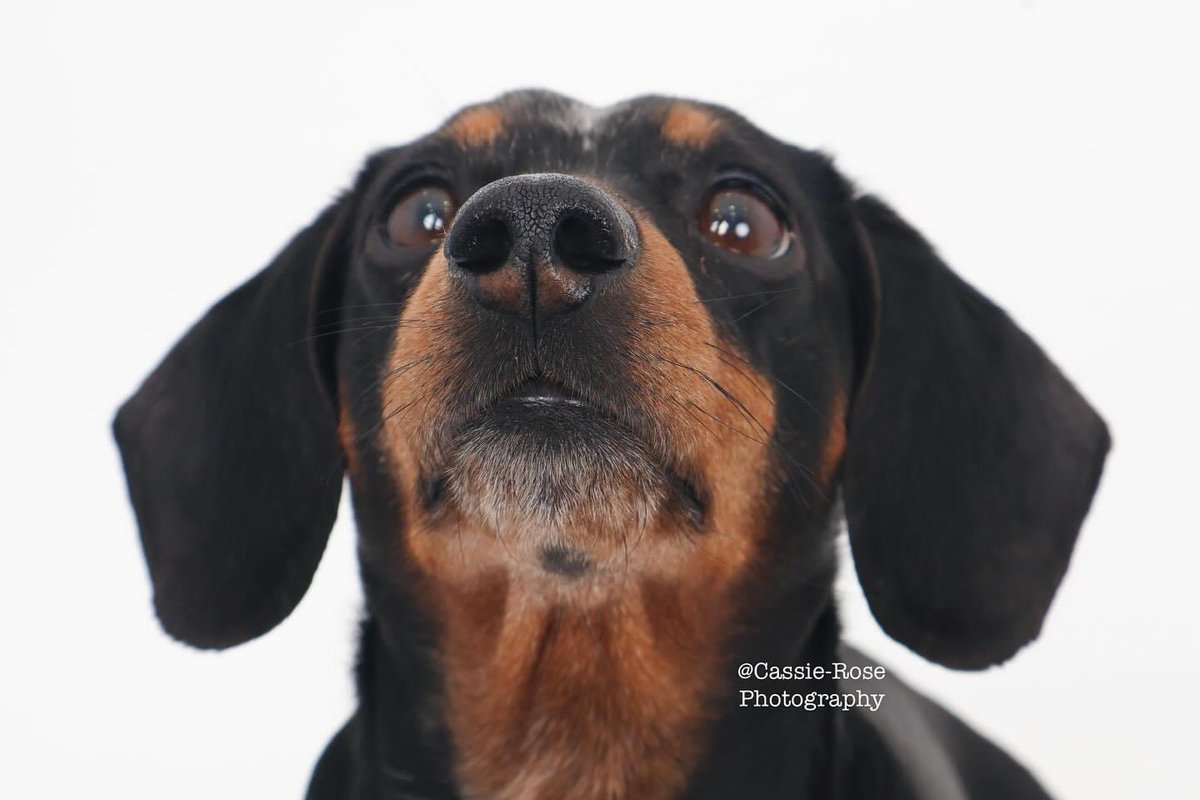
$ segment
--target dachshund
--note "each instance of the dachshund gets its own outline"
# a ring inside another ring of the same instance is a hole
[[[371,155],[348,188],[258,274],[215,305],[179,342],[117,414],[114,426],[162,627],[196,648],[229,648],[267,633],[301,601],[320,559],[349,476],[365,602],[356,675],[359,707],[318,760],[307,797],[544,800],[775,798],[1045,798],[1029,771],[944,710],[841,642],[833,587],[843,529],[872,614],[887,634],[928,660],[958,670],[1001,664],[1038,635],[1093,497],[1111,441],[1104,421],[1045,354],[1006,314],[952,271],[925,238],[879,197],[858,190],[824,154],[781,143],[724,107],[647,96],[599,110],[548,91],[519,91],[464,109],[427,137]]]

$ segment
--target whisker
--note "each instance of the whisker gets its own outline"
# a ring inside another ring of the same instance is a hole
[[[803,395],[778,377],[768,373],[760,373],[785,389],[791,394],[803,402],[817,414],[819,418],[828,423],[829,421],[825,414],[814,404]],[[735,352],[722,348],[711,342],[705,342],[705,345],[741,362],[752,369],[758,370],[750,361]]]
[[[355,310],[381,308],[402,308],[407,304],[407,300],[403,301],[359,304],[354,304],[328,307],[326,310],[330,312],[349,310]]]
[[[658,355],[658,359],[701,376],[727,400],[736,407],[763,432],[765,438],[760,439],[720,419],[692,401],[688,401],[696,410],[733,432],[761,446],[767,447],[778,457],[780,466],[791,476],[798,478],[811,487],[824,501],[827,496],[817,474],[790,454],[783,450],[771,434],[740,400],[704,372],[688,365],[680,363]],[[792,486],[791,490],[795,498],[807,507],[811,507],[811,503]],[[712,431],[704,426],[711,436]]]
[[[759,392],[762,397],[770,403],[774,409],[776,403],[775,398],[768,394],[765,389],[761,386],[755,376],[746,373],[734,363],[728,360],[723,356],[719,355],[718,358],[725,364],[733,369]],[[720,348],[716,348],[721,353]]]
[[[734,324],[739,323],[770,305],[778,297],[769,297],[761,303],[733,320]]]
[[[701,370],[666,357],[657,356],[665,361],[680,368],[685,369],[699,376],[715,389],[731,403],[750,421],[762,431],[764,435],[770,437],[770,432],[746,406],[743,402],[712,377]]]
[[[283,345],[288,348],[300,345],[310,344],[318,340],[350,331],[362,330],[368,327],[383,328],[388,327],[382,324],[372,326],[360,326],[340,328],[306,336]]]
[[[709,298],[699,298],[694,302],[701,303],[706,303],[717,302],[756,297],[762,297],[800,291],[807,287],[801,286],[794,286],[780,289],[728,295]]]

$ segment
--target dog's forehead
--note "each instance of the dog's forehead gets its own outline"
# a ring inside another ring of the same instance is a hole
[[[658,96],[645,96],[606,106],[593,106],[566,96],[540,90],[526,90],[509,93],[489,102],[467,107],[452,117],[439,132],[465,148],[472,149],[540,143],[543,149],[557,145],[560,150],[577,151],[584,155],[616,145],[635,143],[647,153],[664,148],[703,151],[728,134],[753,128],[741,118],[724,108],[694,101]]]

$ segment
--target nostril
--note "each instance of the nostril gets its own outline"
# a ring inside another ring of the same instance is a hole
[[[482,274],[498,269],[508,261],[513,247],[512,234],[505,220],[498,218],[463,220],[452,227],[446,246],[446,257],[458,267],[471,272]]]
[[[621,240],[606,224],[584,213],[577,211],[568,211],[559,220],[554,233],[553,244],[553,254],[556,261],[574,272],[597,274],[611,271],[623,265],[629,257],[627,249]]]

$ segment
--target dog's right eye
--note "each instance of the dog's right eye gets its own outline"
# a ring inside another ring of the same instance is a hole
[[[449,192],[440,186],[424,186],[409,192],[398,200],[389,213],[386,225],[387,236],[392,243],[407,247],[422,247],[442,239],[457,209],[457,204]]]

